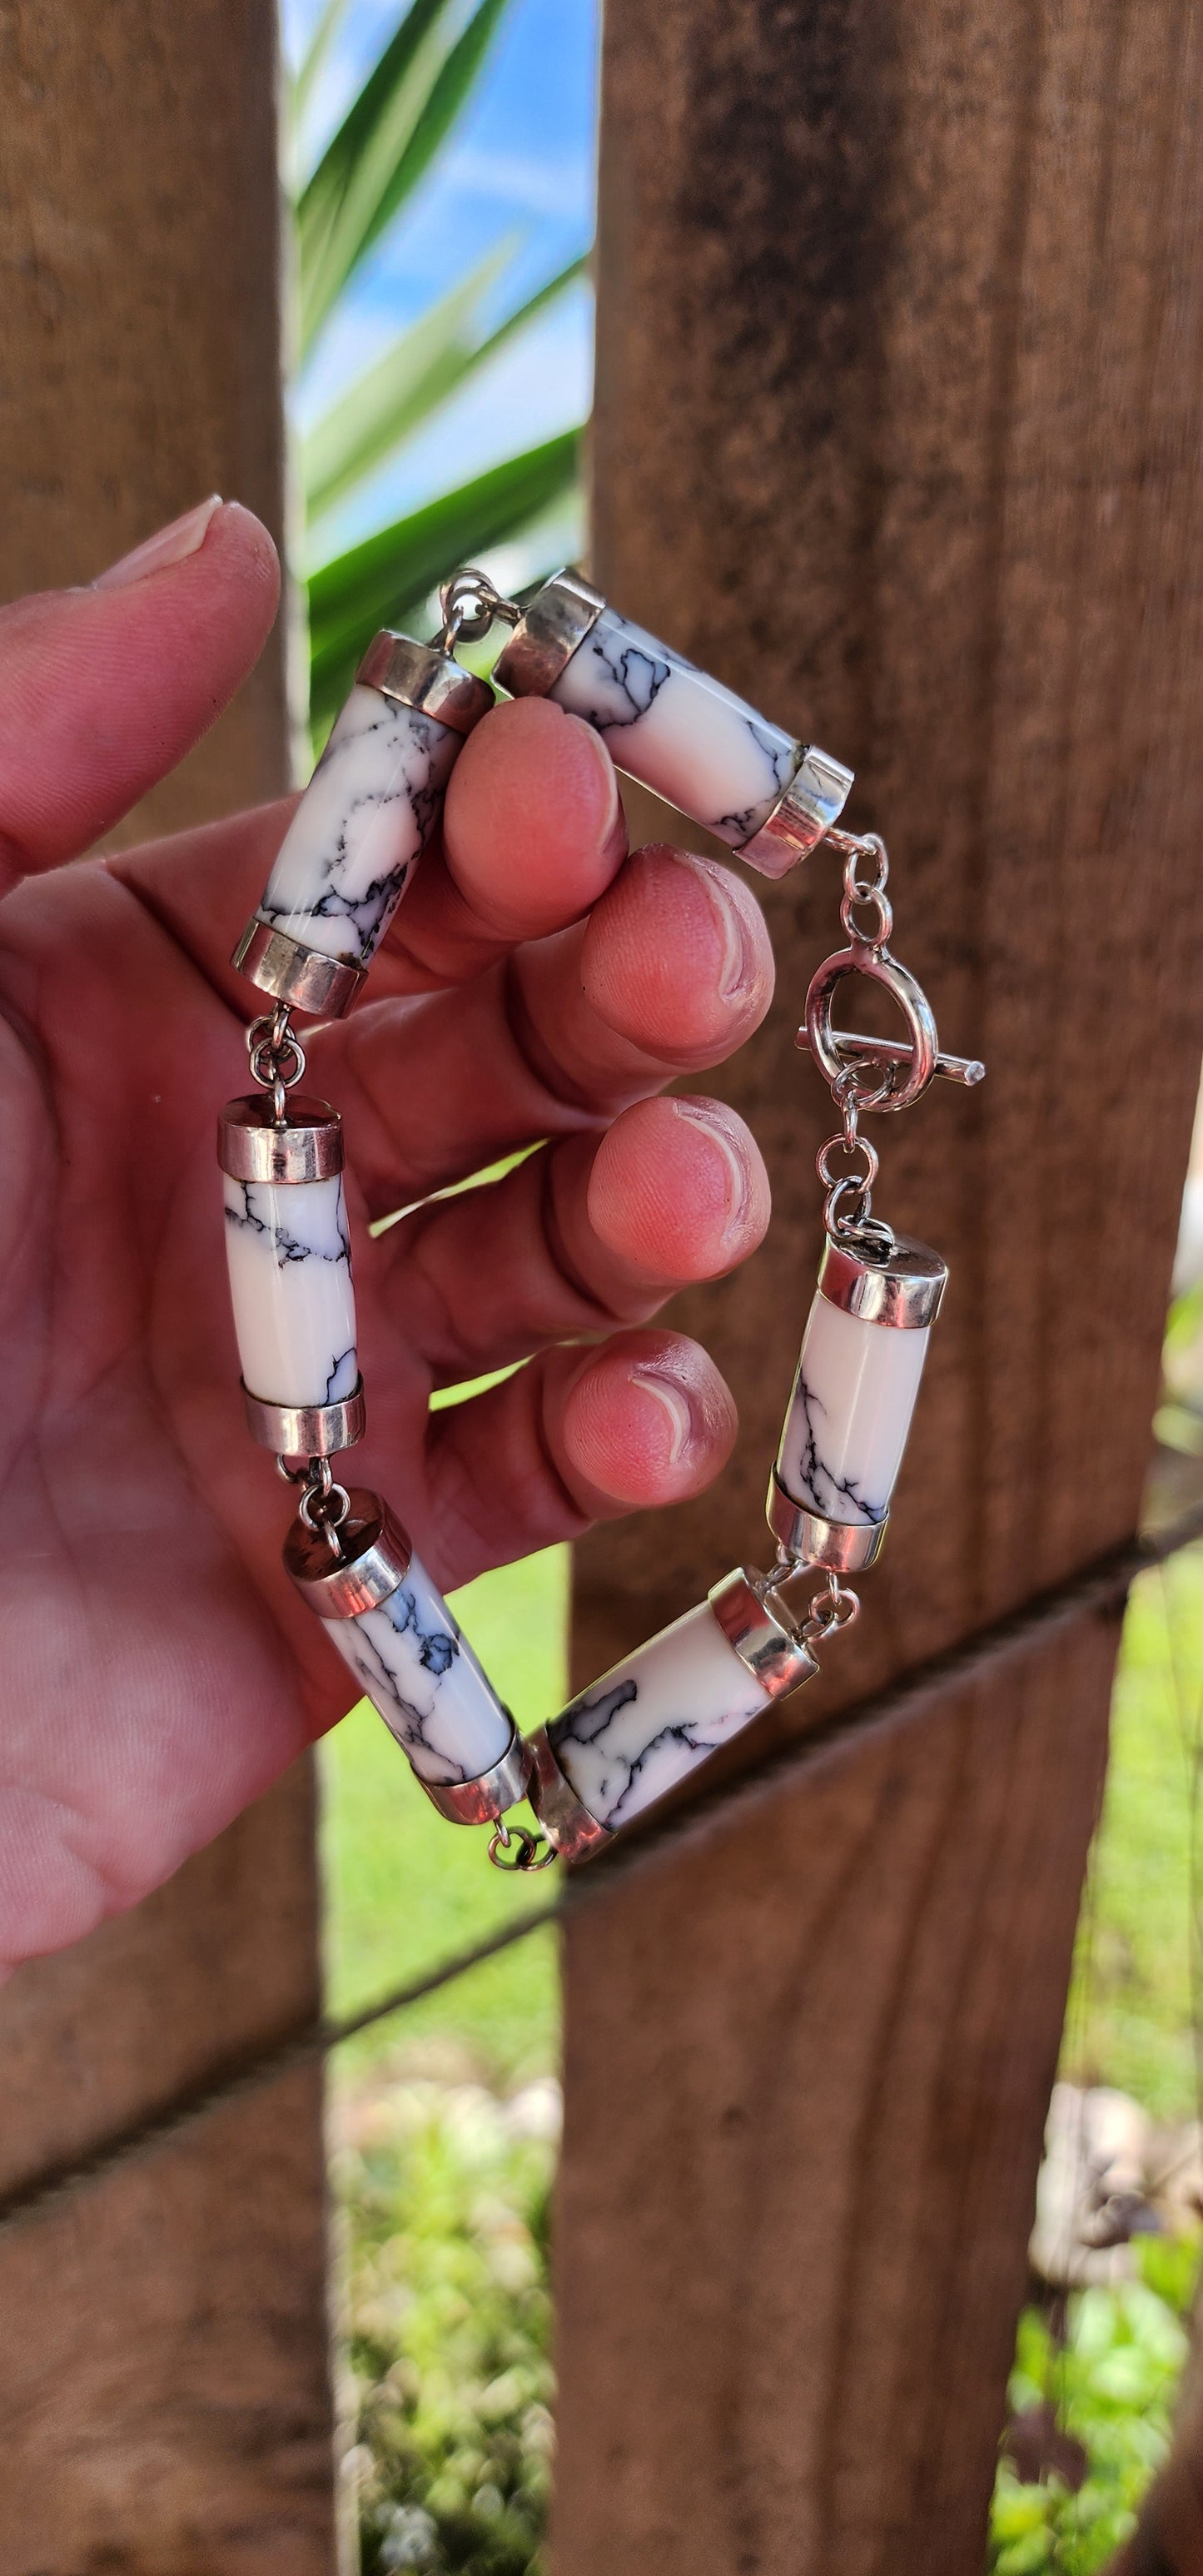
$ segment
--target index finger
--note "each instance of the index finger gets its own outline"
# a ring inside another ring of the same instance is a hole
[[[523,941],[564,927],[588,911],[620,869],[628,842],[613,766],[601,740],[584,722],[545,701],[530,699],[497,705],[466,740],[449,782],[442,833],[428,847],[370,972],[363,999],[380,1000],[467,982]],[[229,963],[234,941],[259,902],[291,810],[283,805],[126,852],[108,864],[147,901],[211,983],[244,1016],[257,1004],[254,991]]]

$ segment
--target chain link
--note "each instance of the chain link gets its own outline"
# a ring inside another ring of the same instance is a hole
[[[303,1488],[298,1506],[299,1516],[312,1533],[324,1536],[334,1555],[341,1556],[341,1545],[338,1534],[350,1510],[350,1497],[346,1489],[335,1481],[328,1457],[311,1456],[304,1466],[292,1466],[285,1455],[277,1455],[277,1471],[286,1483]]]
[[[811,1599],[809,1614],[801,1629],[804,1641],[813,1648],[829,1637],[850,1627],[859,1616],[861,1606],[858,1594],[850,1587],[841,1584],[837,1575],[833,1571]]]
[[[844,893],[841,905],[841,923],[850,941],[876,949],[886,947],[893,929],[893,911],[885,893],[889,872],[888,854],[880,835],[871,834],[859,839],[840,834],[837,840],[846,853],[843,876]],[[871,931],[861,927],[856,918],[857,911],[872,907],[875,925]],[[871,862],[871,873],[859,874],[861,862]]]
[[[812,1650],[831,1636],[851,1626],[860,1614],[860,1597],[852,1588],[841,1583],[837,1573],[832,1570],[810,1600],[806,1617],[800,1624],[798,1633]],[[806,1570],[806,1559],[794,1552],[783,1542],[779,1541],[776,1559],[768,1574],[756,1585],[769,1598],[784,1585],[794,1581]]]
[[[893,1094],[893,1074],[890,1066],[867,1083],[864,1062],[846,1063],[830,1086],[841,1121],[841,1132],[825,1141],[816,1159],[816,1170],[825,1193],[823,1217],[826,1234],[834,1241],[865,1243],[888,1255],[895,1240],[890,1228],[872,1216],[872,1189],[880,1167],[877,1152],[858,1130],[861,1115],[886,1107]],[[888,852],[879,834],[856,837],[833,829],[826,837],[843,857],[843,891],[840,920],[853,952],[870,950],[874,958],[888,960],[888,943],[893,927],[893,911],[885,892],[889,874]],[[841,1171],[832,1167],[832,1155],[843,1155],[847,1167]],[[857,916],[871,911],[871,925],[862,926]]]
[[[499,1818],[487,1847],[487,1857],[494,1867],[508,1874],[525,1874],[543,1869],[554,1863],[558,1856],[555,1847],[544,1844],[543,1836],[522,1825],[509,1826],[504,1819]],[[501,1857],[502,1853],[512,1851],[514,1856],[508,1859]]]
[[[457,643],[481,640],[497,620],[516,627],[522,613],[518,603],[502,595],[488,575],[475,566],[464,566],[440,586],[439,596],[443,622],[434,642],[437,650],[452,654]]]
[[[846,1238],[863,1230],[870,1220],[872,1187],[879,1168],[879,1158],[872,1144],[858,1133],[861,1109],[872,1106],[879,1094],[861,1092],[856,1065],[846,1067],[832,1089],[842,1120],[842,1132],[826,1140],[816,1158],[816,1171],[825,1192],[824,1223],[829,1236]],[[863,1170],[832,1171],[831,1156],[840,1152],[851,1162],[858,1156],[863,1160]]]
[[[278,1125],[285,1124],[287,1109],[287,1091],[301,1080],[306,1068],[305,1052],[290,1022],[290,1006],[285,1002],[277,1002],[273,1013],[256,1018],[248,1027],[246,1037],[250,1073],[253,1080],[272,1094],[273,1118]]]

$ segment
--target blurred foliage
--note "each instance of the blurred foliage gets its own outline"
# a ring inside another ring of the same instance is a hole
[[[1192,1547],[1164,1568],[1141,1576],[1130,1596],[1112,1706],[1110,1762],[1102,1817],[1078,1928],[1073,1985],[1065,2028],[1061,2072],[1078,2083],[1107,2083],[1128,2091],[1159,2121],[1182,2121],[1196,2116],[1199,2100],[1195,2029],[1197,1802],[1200,1724],[1203,1717],[1203,1548]]]
[[[512,0],[410,0],[384,50],[296,196],[302,351],[307,354],[352,291],[387,228],[400,218],[467,109]],[[323,730],[347,691],[359,653],[377,625],[412,622],[446,572],[529,529],[574,488],[579,477],[579,432],[573,431],[506,460],[322,563],[310,579],[311,718]],[[585,272],[585,260],[576,259],[488,327],[481,317],[517,247],[513,238],[476,266],[336,397],[302,443],[302,477],[309,530],[403,451],[448,400]],[[328,0],[296,79],[297,111],[313,99],[347,2]]]
[[[346,2141],[335,2153],[334,2176],[344,2207],[349,2257],[347,2298],[353,2446],[345,2467],[355,2483],[364,2575],[536,2576],[549,2491],[552,2447],[548,2211],[558,2120],[558,2094],[548,2080],[505,2103],[478,2086],[408,2081],[345,2113]]]
[[[1203,1452],[1203,1279],[1186,1288],[1171,1304],[1163,1350],[1163,1396],[1153,1425],[1158,1438],[1168,1447],[1196,1456]]]
[[[1061,2442],[1081,2446],[1083,2476],[1078,2488],[1054,2466],[1039,2478],[1022,2481],[1006,2451],[1000,2463],[992,2507],[988,2568],[991,2576],[1094,2576],[1133,2530],[1140,2499],[1168,2453],[1173,2402],[1187,2350],[1186,2318],[1198,2269],[1198,2240],[1141,2237],[1132,2245],[1139,2277],[1114,2288],[1091,2287],[1068,2297],[1063,2341],[1037,2309],[1026,2309],[1021,2319],[1009,2396],[1016,2434],[1043,2413],[1052,2413]]]

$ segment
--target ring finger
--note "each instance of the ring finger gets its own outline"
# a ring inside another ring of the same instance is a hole
[[[459,1383],[563,1340],[647,1320],[676,1288],[721,1276],[749,1256],[764,1235],[770,1207],[768,1177],[753,1136],[735,1112],[719,1101],[690,1097],[656,1097],[630,1107],[601,1135],[577,1134],[536,1152],[500,1180],[417,1209],[380,1242],[385,1315],[421,1353],[438,1384]]]

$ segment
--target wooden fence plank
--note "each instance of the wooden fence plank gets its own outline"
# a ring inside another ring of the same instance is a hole
[[[869,1752],[849,1751],[824,1779],[792,1788],[771,1813],[736,1825],[703,1856],[660,1864],[571,1933],[566,2068],[569,2115],[562,2196],[559,2563],[567,2569],[834,2570],[849,2576],[895,2568],[976,2570],[1025,2257],[1044,2105],[1056,2060],[1087,1813],[1099,1782],[1114,1625],[1093,1623],[998,1682],[983,1683]],[[1062,1698],[1068,1722],[1048,1725],[1048,1690]],[[1015,1903],[1015,1887],[1047,1891],[1043,1904]]]
[[[1203,399],[1201,30],[1186,6],[863,0],[609,0],[604,74],[596,503],[598,577],[620,604],[858,767],[853,819],[883,827],[894,859],[898,952],[930,988],[947,1042],[986,1057],[987,1084],[881,1128],[883,1213],[940,1245],[954,1265],[885,1559],[825,1680],[738,1748],[739,1763],[1122,1540],[1137,1512],[1203,1033],[1196,945],[1203,922],[1203,568],[1197,466]],[[623,2576],[654,2559],[663,2576],[976,2571],[1044,2109],[1105,1735],[1111,1646],[1095,1627],[1032,1659],[1013,1736],[1010,1680],[915,1726],[903,1757],[849,1756],[838,1788],[790,1791],[779,1834],[732,1828],[725,1855],[679,1863],[572,1928],[568,1942],[568,2111],[560,2267],[563,2458],[556,2563],[565,2576]],[[774,1173],[775,1227],[747,1277],[680,1303],[736,1385],[744,1436],[720,1492],[658,1523],[599,1533],[579,1551],[574,1666],[586,1679],[743,1556],[764,1559],[760,1504],[819,1248],[814,1153],[831,1107],[791,1040],[808,977],[839,937],[836,868],[821,854],[767,898],[782,986],[775,1016],[723,1085],[756,1127]],[[814,1924],[812,1889],[848,1884],[839,1940]],[[755,2212],[762,2193],[786,2213],[780,2264]],[[742,2269],[724,2243],[741,2207],[756,2255]]]
[[[15,0],[0,16],[0,77],[6,108],[0,219],[6,326],[0,356],[0,595],[82,579],[213,488],[248,503],[280,534],[282,506],[275,11],[271,0],[117,0],[110,6]],[[325,2576],[333,2557],[320,2082],[298,2074],[0,2241],[0,2565],[14,2576]],[[312,1781],[306,1764],[148,1904],[72,1953],[18,1974],[0,1996],[4,2184],[28,2179],[306,2017],[318,1996]],[[280,790],[289,774],[283,655],[278,635],[235,707],[129,830],[193,821]]]

